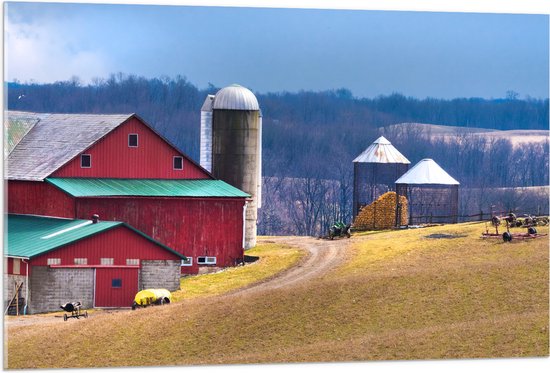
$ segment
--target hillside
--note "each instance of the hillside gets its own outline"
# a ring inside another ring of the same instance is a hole
[[[264,177],[264,191],[258,229],[260,234],[320,235],[335,221],[352,221],[353,160],[382,134],[414,165],[423,158],[432,158],[461,184],[462,190],[475,189],[487,191],[476,195],[460,193],[461,214],[468,215],[490,210],[492,205],[512,205],[501,207],[523,213],[548,212],[548,198],[516,202],[519,198],[514,195],[500,196],[489,189],[506,187],[513,188],[549,185],[549,141],[529,143],[524,142],[543,137],[548,129],[548,99],[491,99],[469,98],[443,99],[406,97],[400,94],[370,98],[356,98],[349,90],[344,88],[322,92],[303,92],[255,93],[261,106],[263,118],[262,147],[262,173]],[[41,112],[86,113],[124,113],[135,112],[163,135],[195,160],[199,158],[200,109],[207,95],[216,93],[219,88],[212,85],[201,90],[183,77],[149,79],[132,75],[116,74],[87,86],[81,85],[78,79],[50,84],[8,83],[7,105],[9,109]],[[474,127],[487,136],[426,136],[413,125],[393,125],[397,123],[433,123],[451,126],[431,125],[431,133],[451,133]],[[296,180],[285,185],[273,180]],[[499,141],[488,141],[490,135]]]
[[[542,143],[548,141],[550,137],[550,130],[523,130],[519,129],[511,130],[503,130],[469,127],[463,127],[421,123],[401,123],[388,126],[388,131],[396,130],[397,131],[403,130],[405,126],[419,131],[428,138],[437,139],[450,139],[461,135],[472,134],[494,140],[509,140],[514,147],[526,145],[533,143]]]
[[[340,247],[342,262],[315,276],[288,283],[283,287],[266,287],[256,291],[241,291],[233,294],[200,297],[161,307],[91,316],[85,320],[44,324],[40,327],[8,325],[8,368],[21,368],[187,365],[280,362],[297,362],[548,356],[548,238],[504,243],[499,239],[480,239],[485,223],[440,226],[413,230],[357,234],[350,239],[334,241]],[[548,227],[539,227],[539,232],[548,233]],[[293,245],[301,245],[298,238],[293,238]],[[318,241],[321,251],[325,241]]]

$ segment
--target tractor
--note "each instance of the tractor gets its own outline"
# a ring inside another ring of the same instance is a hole
[[[345,224],[341,222],[337,222],[331,226],[329,230],[329,237],[331,240],[335,237],[344,237],[350,238],[351,236],[350,232],[351,224],[345,225]]]

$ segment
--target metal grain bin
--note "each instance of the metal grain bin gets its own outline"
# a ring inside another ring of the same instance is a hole
[[[355,219],[361,207],[369,204],[388,191],[395,191],[395,180],[405,173],[409,169],[410,161],[397,150],[385,137],[382,136],[377,139],[363,152],[353,160],[354,168],[353,216]]]

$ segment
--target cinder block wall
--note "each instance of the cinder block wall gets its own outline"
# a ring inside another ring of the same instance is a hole
[[[61,311],[60,305],[69,302],[80,301],[84,309],[93,307],[94,287],[94,268],[52,268],[45,266],[37,266],[32,268],[30,279],[30,286],[32,293],[29,302],[29,313],[39,313],[55,311]]]
[[[181,267],[180,269],[181,262],[176,260],[145,260],[141,262],[142,267],[140,273],[140,289],[155,288],[163,288],[171,291],[180,290],[180,276]]]
[[[25,298],[26,294],[26,286],[25,282],[27,277],[23,275],[10,275],[4,274],[3,278],[4,292],[4,311],[7,306],[8,302],[11,300],[15,293],[15,285],[22,282],[23,284],[19,292],[21,297]],[[24,310],[20,310],[21,313]]]

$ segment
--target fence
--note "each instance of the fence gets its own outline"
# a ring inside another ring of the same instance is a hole
[[[522,210],[501,211],[485,212],[481,211],[481,212],[477,214],[465,215],[438,215],[416,216],[410,216],[409,225],[420,224],[428,224],[437,223],[443,221],[448,221],[451,219],[455,219],[459,222],[469,222],[490,220],[494,216],[504,216],[510,213],[514,213],[517,217],[530,216],[541,216],[541,212],[539,208],[536,214]]]

